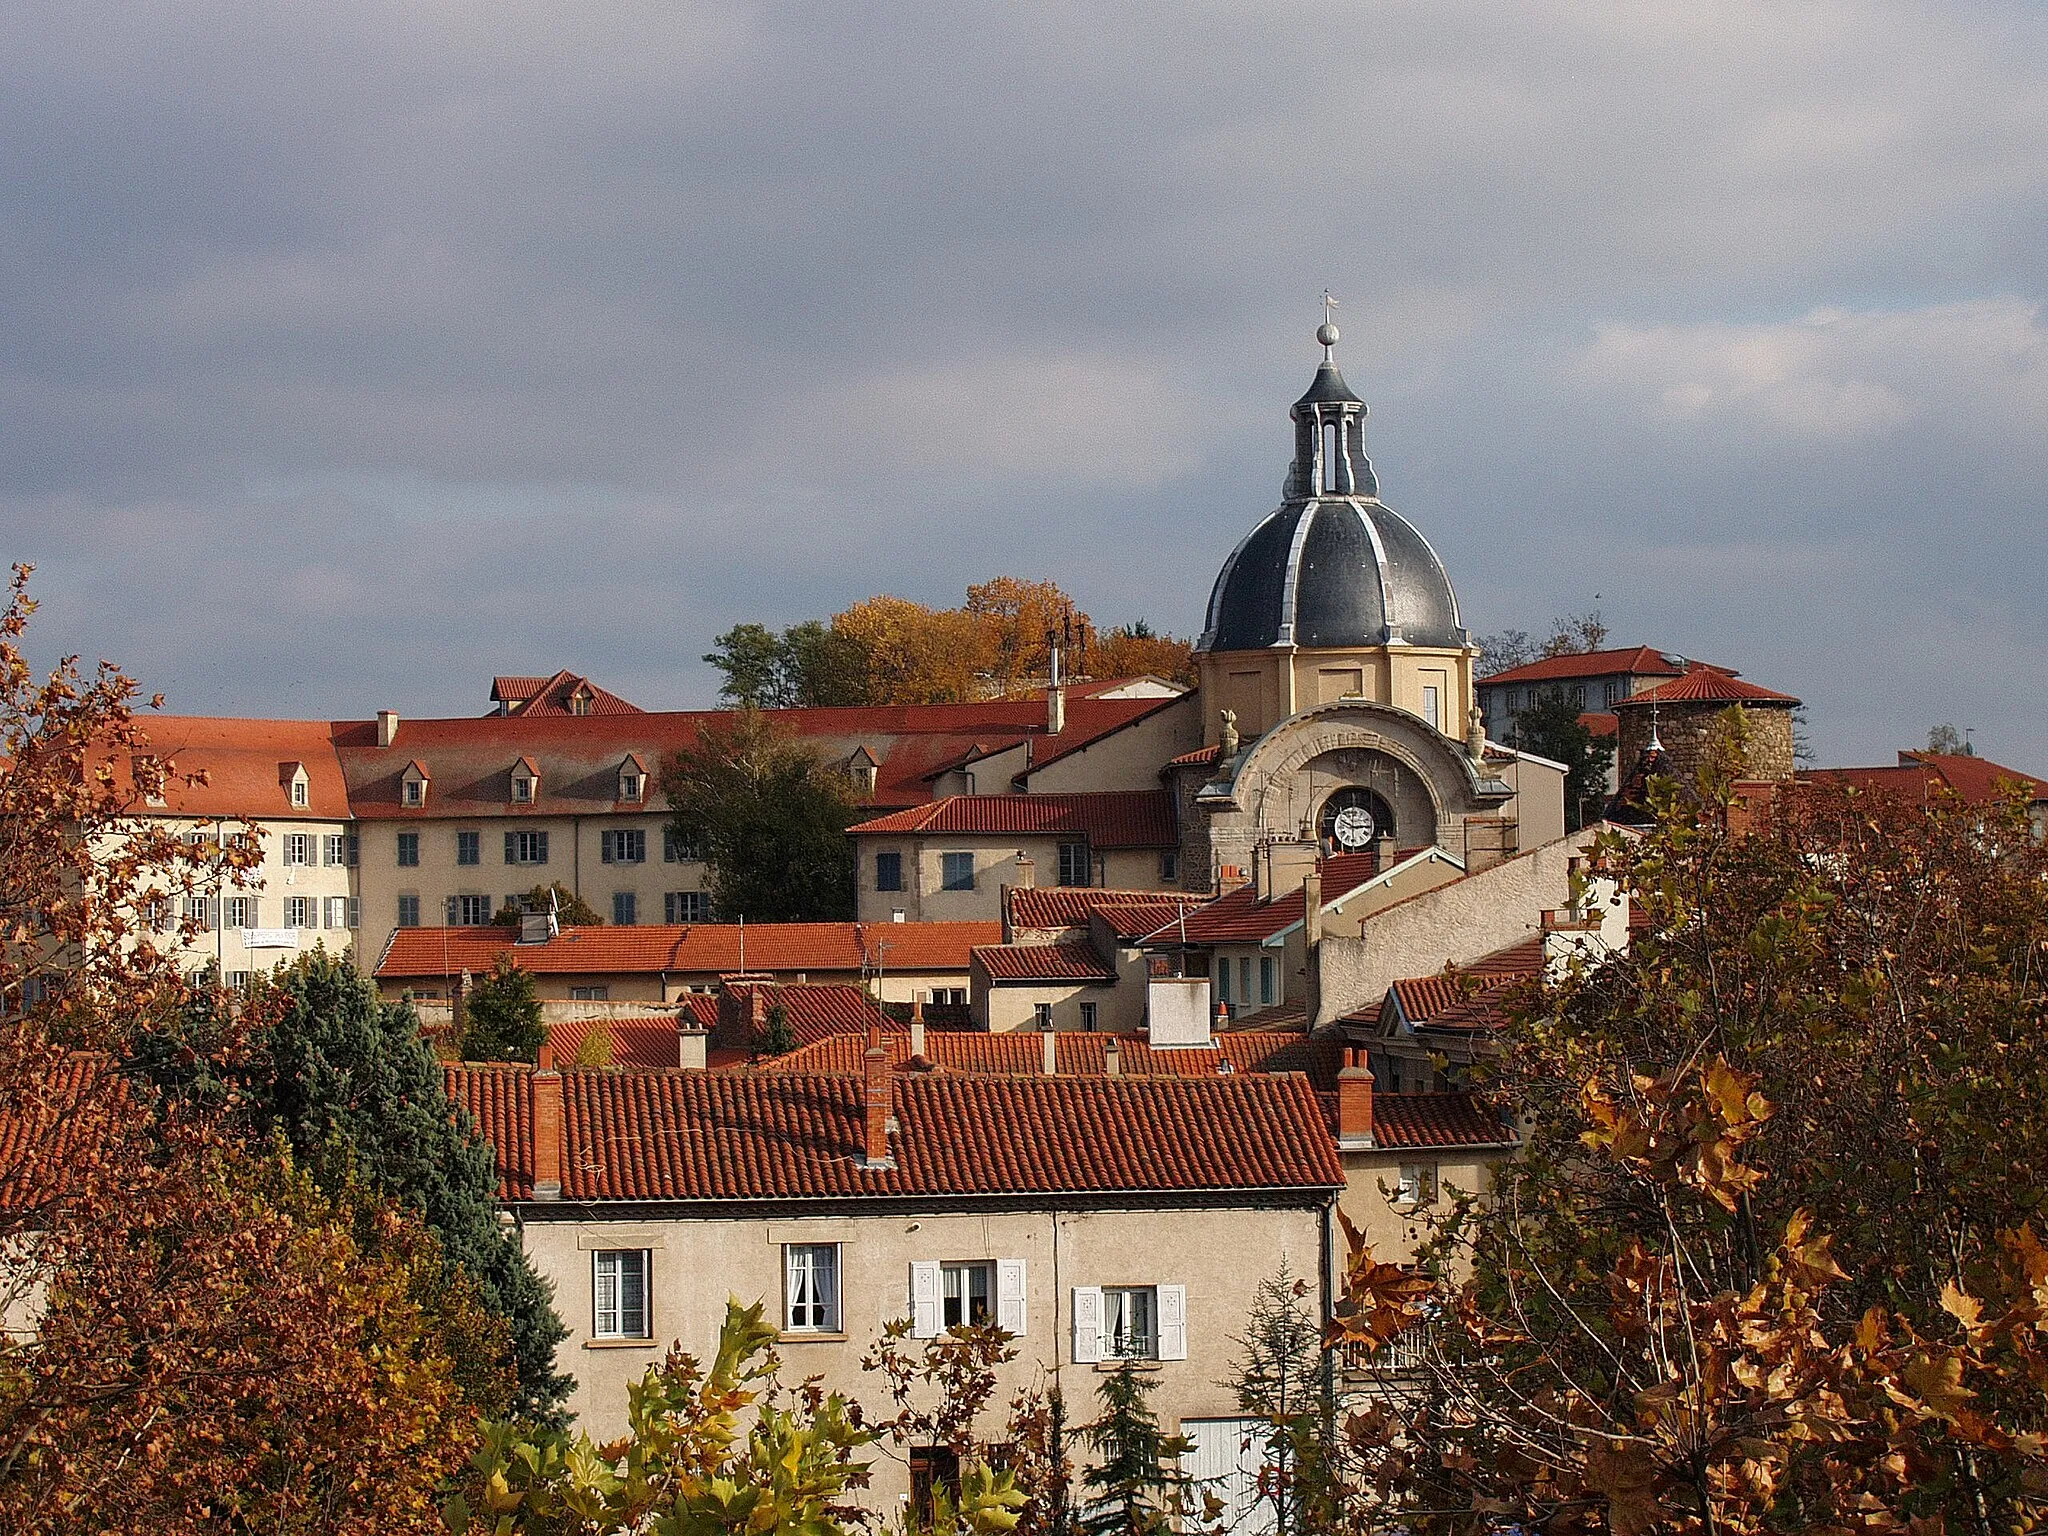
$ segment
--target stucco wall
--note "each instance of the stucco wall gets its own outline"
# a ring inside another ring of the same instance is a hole
[[[1580,852],[1584,836],[1556,841],[1372,915],[1364,922],[1361,937],[1325,936],[1318,953],[1320,1002],[1315,1023],[1324,1023],[1363,1008],[1377,1007],[1394,979],[1435,974],[1449,962],[1466,963],[1538,933],[1541,911],[1566,907],[1570,858]]]
[[[324,862],[325,838],[354,835],[354,823],[344,820],[272,819],[261,822],[251,834],[260,840],[263,861],[244,886],[224,883],[205,892],[211,903],[209,930],[173,951],[178,965],[188,971],[218,963],[223,976],[267,971],[318,945],[333,953],[361,952],[360,928],[349,925],[347,901],[357,895],[357,869]],[[193,830],[210,839],[224,826],[229,833],[248,830],[238,823],[165,816],[155,820],[179,837]],[[221,899],[248,898],[253,922],[222,927]],[[284,863],[287,835],[309,836],[311,865],[289,867]],[[286,899],[304,896],[313,900],[312,924],[286,927]],[[243,941],[248,928],[267,930],[271,937],[289,937],[293,944],[250,947]],[[342,923],[330,924],[329,897],[342,899]],[[361,928],[374,928],[366,911],[361,914]]]
[[[1154,788],[1161,765],[1203,743],[1199,695],[1191,692],[1179,700],[1032,773],[1028,782],[1031,793],[1095,792]],[[1057,737],[1039,744],[1041,755],[1057,750]]]
[[[782,1295],[783,1243],[841,1243],[843,1336],[788,1335],[780,1346],[788,1382],[816,1373],[880,1411],[886,1402],[878,1379],[859,1370],[859,1359],[887,1321],[908,1315],[910,1261],[1024,1260],[1027,1322],[1017,1360],[1003,1373],[993,1400],[1000,1406],[1020,1387],[1056,1381],[1066,1394],[1072,1421],[1093,1416],[1100,1369],[1072,1362],[1072,1286],[1182,1284],[1188,1304],[1188,1359],[1146,1363],[1154,1410],[1170,1430],[1184,1417],[1233,1416],[1234,1400],[1224,1387],[1257,1283],[1282,1265],[1320,1287],[1323,1209],[1214,1209],[1036,1213],[851,1215],[833,1218],[625,1222],[612,1220],[538,1219],[530,1206],[520,1234],[527,1252],[554,1287],[557,1309],[571,1333],[558,1350],[558,1363],[579,1382],[569,1404],[580,1425],[601,1441],[623,1430],[627,1383],[639,1378],[673,1339],[701,1359],[710,1355],[728,1295],[746,1303],[765,1298],[774,1317]],[[592,1253],[605,1248],[652,1248],[652,1340],[622,1345],[592,1342]],[[877,1510],[893,1511],[908,1482],[900,1454],[877,1447],[874,1487],[863,1497]],[[984,1433],[997,1428],[1002,1409],[997,1405],[983,1422]]]

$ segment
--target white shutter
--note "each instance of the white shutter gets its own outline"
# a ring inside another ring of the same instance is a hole
[[[1071,1354],[1074,1363],[1095,1363],[1103,1358],[1102,1333],[1104,1310],[1103,1292],[1100,1287],[1074,1287],[1072,1294],[1073,1337]]]
[[[1162,1360],[1185,1360],[1188,1356],[1188,1332],[1186,1290],[1183,1285],[1162,1285],[1157,1288],[1159,1319],[1158,1357]]]
[[[1026,1334],[1026,1278],[1025,1261],[1021,1259],[1001,1259],[996,1264],[996,1320],[999,1327],[1017,1338]]]
[[[919,1338],[936,1338],[941,1332],[941,1267],[938,1261],[912,1261],[910,1265],[912,1336]]]

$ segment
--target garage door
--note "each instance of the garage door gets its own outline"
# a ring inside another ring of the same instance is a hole
[[[1258,1419],[1183,1419],[1180,1430],[1193,1444],[1183,1458],[1183,1469],[1196,1481],[1195,1508],[1199,1513],[1201,1494],[1210,1493],[1223,1503],[1222,1529],[1234,1536],[1264,1536],[1274,1528],[1273,1507],[1257,1497],[1259,1474],[1265,1460],[1265,1435],[1270,1427]]]

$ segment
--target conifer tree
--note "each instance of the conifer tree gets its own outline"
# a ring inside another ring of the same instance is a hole
[[[778,1001],[769,1007],[761,1029],[753,1042],[753,1053],[758,1057],[774,1057],[786,1054],[795,1049],[798,1042],[784,1005]]]
[[[1082,1479],[1087,1495],[1075,1528],[1085,1536],[1145,1536],[1170,1530],[1177,1519],[1187,1512],[1189,1479],[1178,1463],[1192,1445],[1185,1437],[1165,1435],[1148,1400],[1153,1383],[1124,1363],[1118,1371],[1105,1375],[1098,1389],[1102,1415],[1081,1429],[1082,1438],[1097,1452],[1100,1461],[1086,1470]]]
[[[1309,1284],[1293,1274],[1284,1259],[1276,1275],[1260,1282],[1253,1295],[1238,1371],[1230,1383],[1241,1413],[1258,1424],[1254,1439],[1261,1459],[1257,1499],[1270,1510],[1273,1530],[1280,1536],[1291,1536],[1306,1529],[1319,1445],[1327,1418],[1325,1388],[1326,1364],[1321,1328],[1307,1303]]]
[[[533,1062],[547,1035],[533,977],[507,955],[499,954],[491,972],[473,982],[466,1010],[466,1024],[461,1045],[464,1060]]]

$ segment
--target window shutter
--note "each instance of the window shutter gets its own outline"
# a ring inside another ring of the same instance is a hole
[[[1159,1319],[1159,1335],[1158,1356],[1161,1360],[1183,1360],[1187,1358],[1188,1336],[1186,1293],[1184,1285],[1162,1285],[1157,1288]]]
[[[997,1295],[996,1320],[999,1327],[1017,1338],[1026,1334],[1026,1278],[1025,1261],[1021,1259],[1002,1259],[997,1262]]]
[[[614,834],[610,831],[603,831],[600,837],[600,855],[601,863],[609,864],[614,862]]]
[[[457,899],[453,895],[445,898],[446,926],[454,926],[457,921]]]
[[[515,834],[509,831],[504,834],[504,862],[509,865],[516,863],[515,848]]]
[[[910,1265],[912,1336],[919,1338],[936,1338],[941,1332],[941,1267],[937,1261],[912,1261]]]
[[[549,861],[548,839],[549,835],[545,830],[536,834],[537,848],[537,857],[536,862],[545,866]]]
[[[1073,1336],[1071,1355],[1074,1363],[1096,1363],[1103,1359],[1102,1330],[1104,1311],[1103,1293],[1100,1287],[1074,1287],[1072,1294]]]

